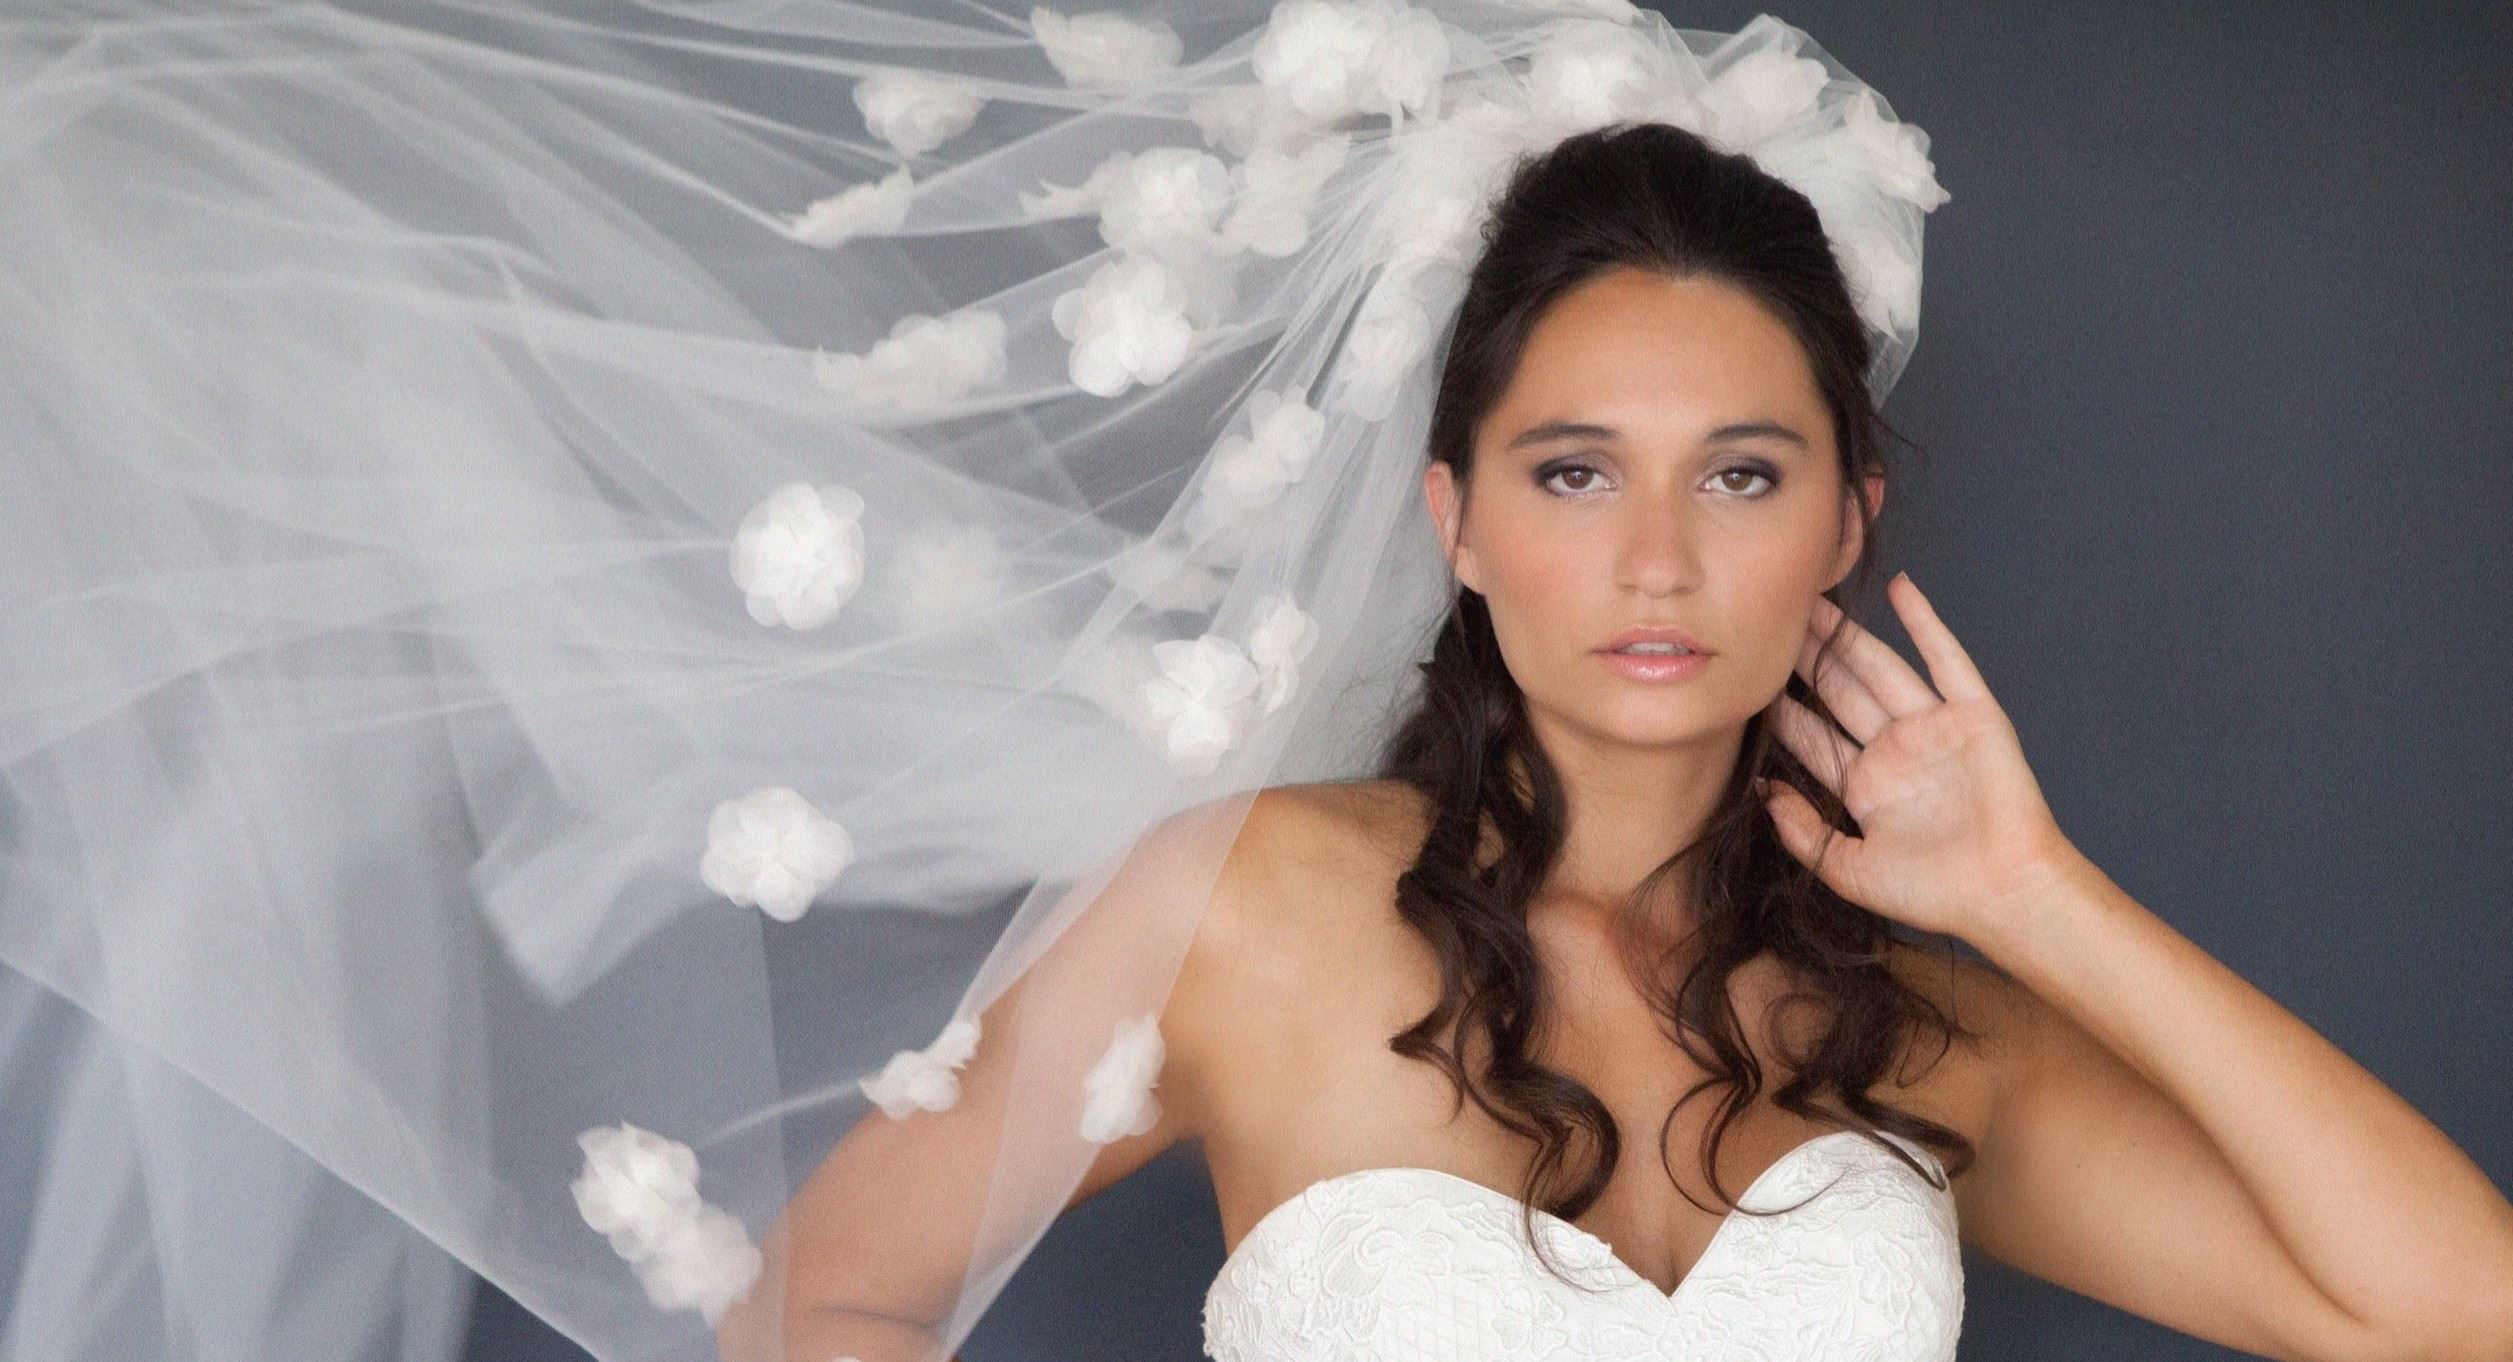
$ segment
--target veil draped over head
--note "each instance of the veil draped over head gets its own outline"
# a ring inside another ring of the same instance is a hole
[[[451,1357],[467,1266],[602,1359],[711,1359],[728,1310],[811,1255],[814,1298],[924,1323],[857,1354],[938,1357],[959,1344],[1108,1145],[1158,1128],[1161,1010],[1251,790],[1369,773],[1455,590],[1419,498],[1431,393],[1487,207],[1518,157],[1618,119],[1676,122],[1780,175],[1816,205],[1875,342],[1874,394],[1899,375],[1916,335],[1922,216],[1942,201],[1920,134],[1801,32],[1765,15],[1733,35],[1682,30],[1622,0],[1175,0],[1089,14],[989,0],[75,1],[15,6],[0,29],[0,1089],[29,1202],[0,1351],[19,1359]]]

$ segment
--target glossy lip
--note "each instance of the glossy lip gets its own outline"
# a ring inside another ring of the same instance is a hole
[[[1703,653],[1669,655],[1629,654],[1600,650],[1596,655],[1608,666],[1626,679],[1647,683],[1670,682],[1688,678],[1697,674],[1706,667],[1710,655]]]
[[[1648,626],[1629,629],[1617,635],[1596,651],[1610,653],[1617,649],[1639,642],[1660,642],[1671,643],[1689,650],[1697,656],[1708,656],[1711,652],[1688,635],[1670,626]]]

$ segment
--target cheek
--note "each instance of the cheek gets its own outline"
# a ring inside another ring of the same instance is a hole
[[[1755,688],[1778,691],[1794,668],[1815,599],[1827,584],[1836,551],[1835,531],[1829,522],[1800,533],[1761,536],[1749,543],[1739,543],[1727,563],[1735,570],[1722,575],[1726,588],[1722,612],[1732,633],[1730,644],[1739,672],[1753,675]]]
[[[1607,579],[1607,565],[1599,549],[1603,536],[1581,535],[1522,535],[1493,546],[1486,554],[1488,595],[1503,597],[1524,613],[1550,617],[1560,612],[1546,608],[1550,604],[1575,602],[1598,591]]]
[[[1478,557],[1484,592],[1492,608],[1496,635],[1506,643],[1514,637],[1528,642],[1585,633],[1598,609],[1611,607],[1612,580],[1608,546],[1603,535],[1512,532],[1505,530],[1484,535]]]
[[[1569,659],[1575,660],[1600,611],[1611,614],[1611,579],[1600,536],[1569,534],[1528,523],[1529,518],[1503,514],[1486,502],[1487,515],[1470,522],[1479,581],[1505,665],[1523,690],[1542,696],[1561,689],[1553,678]]]

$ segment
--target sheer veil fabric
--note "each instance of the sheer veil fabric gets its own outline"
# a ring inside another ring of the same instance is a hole
[[[452,1354],[458,1261],[603,1359],[710,1359],[728,1306],[780,1283],[773,1225],[804,1194],[839,1297],[931,1323],[931,1357],[958,1347],[1106,1145],[1158,1120],[1159,1013],[1251,790],[1368,772],[1454,589],[1417,499],[1433,380],[1488,200],[1517,156],[1611,120],[1664,119],[1753,156],[1816,203],[1878,346],[1871,389],[1889,390],[1916,337],[1922,217],[1942,201],[1920,134],[1803,33],[1767,16],[1732,34],[1685,31],[1619,0],[1183,0],[1088,13],[972,0],[371,0],[365,4],[72,0],[0,19],[0,877],[0,1102],[49,1112],[35,1225],[0,1350],[30,1360]]]

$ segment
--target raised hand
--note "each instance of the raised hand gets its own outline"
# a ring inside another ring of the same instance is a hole
[[[1776,737],[1842,800],[1863,835],[1832,830],[1804,795],[1776,784],[1765,787],[1764,799],[1785,846],[1844,898],[1915,928],[1967,937],[1997,923],[1997,913],[2077,853],[2062,835],[2024,758],[2013,726],[1959,643],[1908,576],[1897,573],[1886,592],[1930,670],[1925,679],[1885,642],[1849,620],[1831,660],[1819,676],[1812,670],[1821,638],[1843,614],[1820,596],[1796,667],[1832,711],[1838,727],[1783,693],[1766,712]]]

